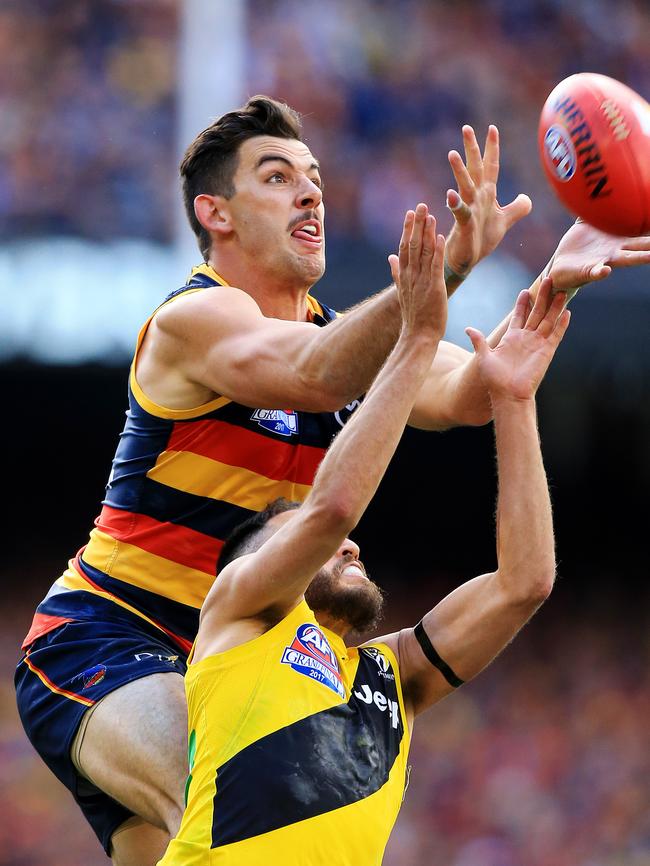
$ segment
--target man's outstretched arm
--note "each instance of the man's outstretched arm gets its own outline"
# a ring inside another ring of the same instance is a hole
[[[336,438],[319,469],[311,492],[304,503],[256,552],[240,557],[226,566],[211,589],[203,609],[201,631],[203,635],[217,634],[234,622],[267,615],[279,620],[295,606],[319,568],[333,555],[360,518],[376,490],[401,437],[418,388],[430,364],[446,322],[446,295],[443,278],[444,238],[435,235],[435,220],[430,216],[423,232],[414,226],[411,211],[405,223],[405,234],[411,242],[401,247],[400,295],[403,324],[398,342],[368,393],[362,406]],[[209,651],[200,636],[201,653]]]
[[[397,339],[401,321],[396,289],[393,285],[347,312],[345,316],[323,329],[306,323],[267,318],[250,296],[234,287],[196,293],[163,308],[152,322],[138,366],[138,381],[151,399],[171,408],[189,408],[218,395],[252,406],[323,411],[338,409],[366,391]],[[459,190],[448,190],[447,201],[456,221],[447,245],[446,280],[448,295],[458,286],[457,272],[465,273],[499,244],[507,230],[530,210],[530,202],[524,195],[502,208],[495,199],[499,165],[498,131],[490,127],[482,156],[472,128],[464,126],[465,163],[455,150],[448,155]],[[433,395],[432,427],[446,426],[451,405],[455,424],[478,423],[466,398],[446,391],[442,384],[439,410],[437,393]],[[463,350],[450,346],[447,359],[431,372],[436,382],[445,379],[451,361],[456,368]],[[417,207],[415,221],[424,224],[429,211],[423,203]]]
[[[484,424],[492,418],[492,410],[489,395],[483,383],[475,354],[455,345],[443,341],[416,403],[409,424],[422,429],[443,429],[454,426]],[[542,279],[550,277],[554,291],[566,292],[569,298],[580,286],[607,278],[613,270],[650,264],[650,237],[624,238],[608,235],[579,220],[565,233],[543,272],[530,287],[531,298],[535,301]],[[510,313],[487,338],[489,347],[494,348],[505,334],[512,314]]]
[[[472,579],[450,594],[425,616],[420,627],[405,629],[385,640],[397,650],[401,672],[411,709],[416,714],[477,674],[506,646],[551,591],[555,573],[554,544],[550,499],[543,465],[536,421],[535,392],[568,326],[569,312],[563,309],[565,297],[559,293],[548,306],[551,285],[547,279],[531,312],[527,292],[520,294],[508,331],[496,349],[490,349],[480,332],[468,329],[477,353],[484,381],[491,395],[494,412],[499,481],[497,516],[497,571]]]

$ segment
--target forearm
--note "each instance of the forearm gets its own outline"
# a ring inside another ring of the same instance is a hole
[[[475,355],[449,342],[441,342],[438,352],[421,388],[409,420],[410,425],[422,430],[439,430],[457,426],[474,426],[488,423],[492,417],[491,404],[488,393],[481,380]]]
[[[498,579],[505,592],[514,600],[537,605],[548,595],[552,586],[555,570],[554,541],[550,498],[538,434],[534,399],[524,401],[507,398],[494,400],[494,416],[499,483],[497,514],[497,529]]]
[[[380,293],[348,311],[345,315],[319,331],[304,350],[298,362],[303,377],[310,382],[314,388],[322,387],[338,398],[340,407],[367,391],[397,340],[401,322],[400,310],[395,287],[391,286]]]
[[[383,291],[347,311],[345,315],[323,329],[303,354],[300,363],[304,376],[314,383],[313,387],[321,386],[336,394],[341,406],[367,391],[398,338],[401,322],[399,306],[395,286],[391,285]],[[491,416],[487,415],[483,421],[464,420],[466,407],[470,417],[484,417],[489,403],[483,389],[483,407],[473,412],[474,395],[469,393],[461,397],[463,405],[459,407],[460,420],[456,424],[487,423]],[[454,273],[445,273],[445,283],[449,297],[461,282]],[[430,428],[437,429],[440,425],[435,421]],[[437,412],[435,405],[431,408],[435,416]]]
[[[417,392],[435,353],[437,341],[427,338],[408,339],[402,337],[366,397],[362,409],[357,412],[339,434],[330,448],[316,476],[313,489],[306,504],[339,515],[347,515],[347,532],[354,526],[370,501],[400,440]]]

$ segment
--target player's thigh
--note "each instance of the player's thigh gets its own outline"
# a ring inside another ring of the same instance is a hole
[[[169,833],[152,825],[135,816],[127,821],[113,834],[112,839],[111,857],[113,866],[154,866],[163,856],[170,840]]]
[[[105,696],[91,712],[85,724],[81,726],[72,748],[72,757],[79,771],[101,790],[149,823],[174,835],[178,828],[183,809],[184,787],[187,775],[187,709],[182,675],[173,672],[151,674],[128,683]]]

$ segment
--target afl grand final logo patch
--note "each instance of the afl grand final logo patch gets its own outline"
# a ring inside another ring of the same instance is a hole
[[[307,623],[300,625],[290,646],[285,648],[281,660],[282,664],[287,664],[295,671],[328,687],[338,694],[340,698],[345,698],[345,688],[343,684],[338,661],[324,634],[316,625]]]
[[[260,427],[283,436],[290,436],[298,433],[298,414],[293,410],[282,410],[258,409],[251,415],[251,420],[256,420]]]

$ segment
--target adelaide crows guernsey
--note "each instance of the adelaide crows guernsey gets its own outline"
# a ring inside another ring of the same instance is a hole
[[[304,413],[287,408],[245,407],[222,396],[193,409],[170,409],[153,403],[139,387],[135,373],[138,352],[155,311],[140,331],[130,372],[126,421],[114,459],[102,510],[88,541],[39,605],[24,646],[64,622],[128,612],[163,630],[186,653],[197,632],[200,607],[214,579],[216,563],[223,541],[234,527],[279,496],[302,502],[309,491],[317,466],[351,408],[335,413]],[[184,294],[228,285],[210,266],[204,265],[194,269],[187,284],[166,298],[167,304]],[[337,315],[308,295],[312,321],[324,326]]]
[[[190,768],[186,809],[179,832],[158,866],[253,866],[378,866],[404,796],[409,738],[397,661],[391,650],[381,643],[349,649],[338,635],[320,626],[304,600],[285,619],[258,638],[190,665],[185,679],[190,735]]]

